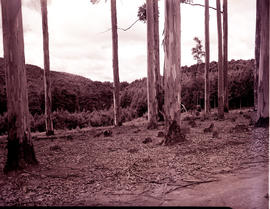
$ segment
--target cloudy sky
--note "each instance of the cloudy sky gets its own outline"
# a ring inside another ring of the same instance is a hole
[[[113,81],[112,64],[112,54],[111,31],[106,31],[111,28],[110,5],[110,1],[101,0],[99,4],[92,5],[89,0],[49,0],[48,11],[50,43],[50,58],[51,70],[57,71],[61,71],[84,76],[93,80],[106,81]],[[254,57],[255,23],[255,16],[256,0],[228,0],[229,44],[229,60],[234,59],[250,59]],[[147,72],[146,29],[146,24],[139,22],[126,32],[118,30],[119,40],[119,66],[120,80],[129,82],[146,76]],[[39,0],[22,0],[24,34],[26,63],[33,64],[43,67],[42,30],[40,8]],[[181,65],[191,65],[196,63],[192,56],[191,50],[195,43],[192,39],[196,36],[204,40],[204,8],[181,4],[181,36],[182,42],[181,57]],[[143,4],[146,0],[117,0],[117,5],[118,27],[126,28],[137,19],[137,15],[138,7]],[[217,33],[216,12],[210,9],[210,38],[211,44],[210,61],[217,60]],[[164,0],[159,1],[160,15],[160,40],[164,39],[162,34],[164,26]],[[0,39],[0,56],[3,57],[2,33]],[[161,45],[161,64],[163,64],[163,49]],[[194,0],[194,3],[199,3],[204,4],[204,0]],[[210,0],[210,6],[215,7],[215,0]],[[163,71],[163,66],[161,66],[161,74]]]

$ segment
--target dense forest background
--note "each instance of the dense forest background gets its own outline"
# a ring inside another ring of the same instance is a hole
[[[95,81],[76,75],[60,72],[51,71],[52,91],[52,97],[53,121],[55,129],[69,129],[82,128],[92,126],[104,126],[113,124],[113,84],[109,82],[103,82]],[[228,67],[229,93],[229,103],[230,109],[253,106],[253,83],[254,59],[250,60],[230,60]],[[147,111],[147,89],[146,78],[136,80],[131,83],[121,82],[120,89],[121,117],[122,122],[129,121],[135,118],[143,116]],[[29,108],[31,115],[31,131],[45,131],[44,108],[44,97],[43,70],[37,66],[31,65],[26,65],[29,102]],[[196,65],[182,67],[182,102],[187,110],[194,110],[198,104],[203,108],[204,102],[204,63]],[[6,134],[7,129],[6,98],[4,63],[3,58],[0,58],[0,134]],[[217,85],[218,81],[217,68],[217,62],[210,62],[210,101],[212,109],[217,107]]]

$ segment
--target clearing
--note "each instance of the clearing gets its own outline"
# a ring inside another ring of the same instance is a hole
[[[33,133],[35,153],[39,162],[39,166],[4,175],[2,171],[6,160],[7,151],[6,146],[6,137],[0,137],[0,206],[104,206],[128,206],[141,205],[163,206],[167,205],[190,206],[228,206],[234,208],[268,208],[269,130],[265,128],[255,128],[252,124],[255,114],[250,108],[241,111],[235,110],[225,114],[225,120],[219,121],[213,112],[209,119],[194,116],[195,120],[183,114],[183,126],[186,133],[186,141],[173,146],[161,146],[163,123],[159,125],[158,130],[148,130],[146,118],[141,118],[126,123],[121,127],[116,128],[112,127],[92,128],[68,131],[56,131],[56,136],[46,137],[44,133]],[[205,128],[209,127],[214,122],[214,132],[204,132]]]

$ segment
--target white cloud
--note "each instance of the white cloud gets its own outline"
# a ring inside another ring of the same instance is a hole
[[[99,4],[92,5],[89,0],[51,0],[48,6],[50,53],[50,58],[51,70],[62,71],[81,75],[89,78],[93,80],[112,81],[112,54],[111,31],[103,32],[111,28],[110,1],[106,2],[102,0]],[[253,58],[254,50],[255,26],[255,16],[256,0],[236,0],[232,1],[228,1],[229,7],[229,59],[248,59]],[[147,71],[146,66],[147,57],[146,46],[146,24],[139,22],[126,32],[119,30],[119,63],[120,81],[131,81],[146,76]],[[26,62],[43,67],[42,30],[39,0],[23,0],[23,18],[25,45],[25,52]],[[181,36],[182,40],[181,53],[181,65],[188,65],[195,64],[191,53],[191,49],[194,45],[193,37],[197,36],[204,41],[204,9],[201,7],[197,7],[186,5],[181,5]],[[137,19],[137,13],[138,7],[144,3],[144,0],[117,0],[117,10],[118,26],[123,28],[127,27]],[[216,12],[211,9],[210,16],[210,33],[211,45],[210,60],[217,60],[217,45]],[[159,1],[160,9],[160,43],[164,37],[162,35],[164,23],[164,10],[163,1]],[[161,65],[161,72],[163,72],[163,47],[160,45]],[[3,56],[2,37],[0,35],[0,56]],[[215,0],[210,0],[210,5],[215,7]],[[196,2],[203,4],[204,0],[193,0]]]

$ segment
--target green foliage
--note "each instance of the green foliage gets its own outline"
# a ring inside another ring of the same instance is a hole
[[[43,114],[39,115],[40,114],[35,114],[33,117],[31,114],[30,121],[31,132],[45,132],[46,130],[45,120],[45,116]]]
[[[205,58],[205,52],[203,50],[203,46],[201,41],[198,37],[194,37],[194,39],[192,39],[196,42],[196,46],[193,48],[192,49],[192,54],[195,61],[196,59],[197,63],[197,64],[201,64],[203,62],[202,59],[204,56]]]
[[[138,10],[137,17],[138,15],[139,20],[143,22],[144,23],[146,23],[147,20],[146,15],[146,3],[145,3],[139,7]]]
[[[113,87],[112,83],[106,82],[93,81],[84,77],[66,73],[58,72],[51,71],[52,100],[52,111],[63,110],[67,110],[70,112],[83,111],[81,110],[89,111],[105,109],[109,109],[113,101],[113,95],[112,91]],[[26,71],[28,91],[29,105],[29,110],[32,115],[39,114],[43,114],[44,112],[45,101],[44,100],[44,91],[43,70],[37,66],[31,65],[26,65]],[[6,104],[5,73],[4,68],[4,63],[3,58],[0,58],[0,115],[7,111]],[[123,90],[127,84],[127,83],[120,84]]]
[[[55,129],[69,129],[104,126],[113,125],[113,112],[112,89],[112,84],[108,82],[94,82],[88,79],[70,74],[53,72],[52,78],[53,84],[54,111],[52,116]],[[247,106],[253,106],[253,82],[254,60],[233,60],[228,63],[229,99],[229,105],[231,109]],[[129,84],[126,82],[121,83],[120,88],[121,122],[125,122],[147,114],[147,78],[135,80],[135,81]],[[31,87],[28,91],[29,103],[29,108],[32,115],[30,119],[32,132],[45,132],[45,119],[43,114],[44,104],[43,77],[43,71],[39,68],[31,65],[27,65],[27,72],[28,88]],[[204,103],[204,63],[200,63],[189,67],[185,66],[182,67],[182,102],[188,110],[194,109],[197,102],[203,107]],[[210,63],[210,71],[209,75],[210,81],[210,102],[212,107],[217,107],[217,84],[218,80],[217,61]],[[3,64],[0,58],[0,107],[6,106],[6,97],[5,93]],[[0,109],[0,134],[7,134],[7,113],[3,114],[4,110]],[[198,74],[195,78],[193,75],[195,70]]]
[[[245,106],[248,107],[253,106],[253,79],[254,63],[254,59],[250,60],[233,60],[228,63],[228,76],[229,107],[232,109],[241,107]],[[198,92],[199,96],[198,100],[200,105],[204,108],[204,63],[188,67],[186,66],[182,67],[182,102],[189,110],[194,108],[194,104],[196,104],[195,96]],[[212,108],[218,105],[217,101],[218,95],[217,89],[218,79],[217,62],[210,62],[210,72],[209,76],[210,82],[210,103]],[[198,66],[198,75],[195,77],[191,75],[196,71],[197,73],[197,67]]]
[[[139,7],[138,10],[138,14],[137,12],[138,19],[144,23],[148,22],[147,21],[146,7],[146,3],[145,3]],[[181,3],[193,3],[193,0],[181,0]],[[93,1],[98,1],[96,0],[90,0]]]

